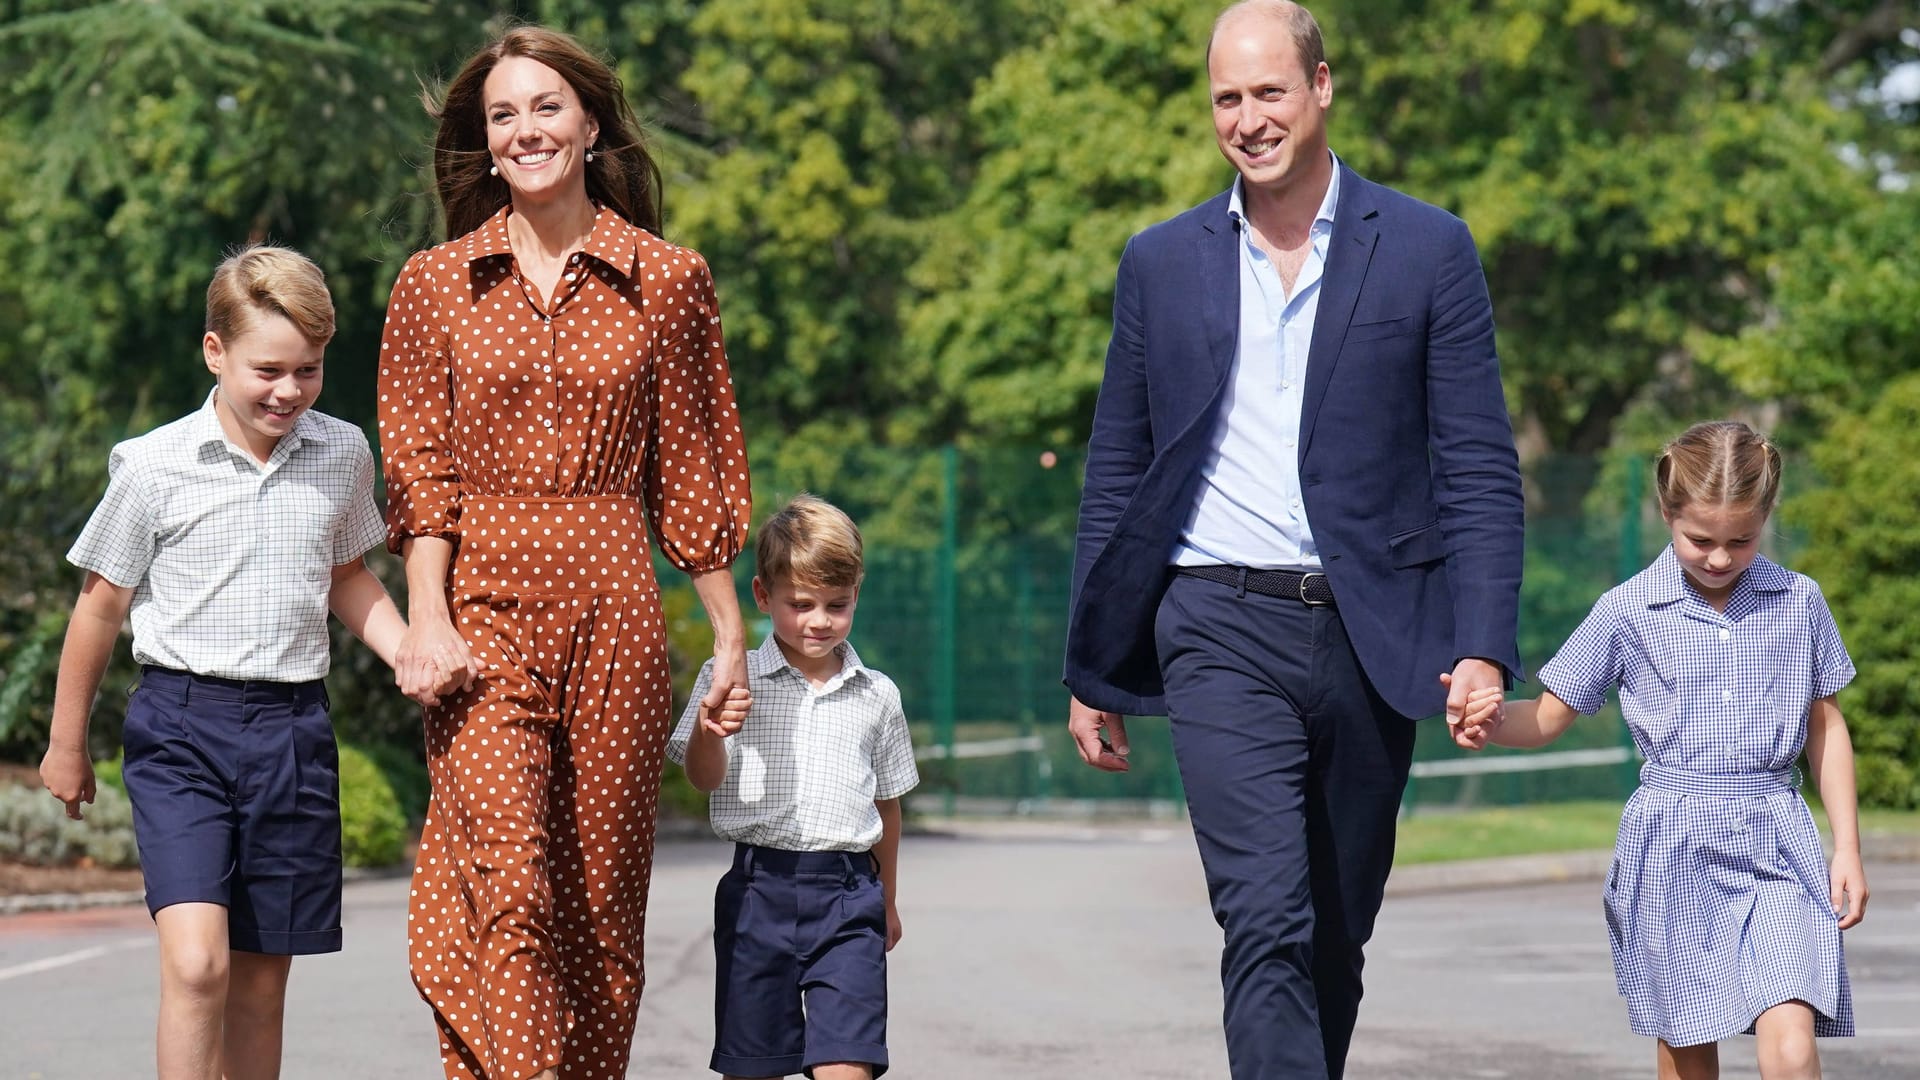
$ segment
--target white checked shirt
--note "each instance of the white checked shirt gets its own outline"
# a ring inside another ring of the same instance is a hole
[[[722,741],[729,757],[726,778],[710,799],[710,820],[722,839],[791,851],[866,851],[881,839],[882,825],[874,800],[896,799],[916,786],[919,779],[898,689],[887,676],[863,665],[849,642],[838,647],[843,669],[818,690],[788,662],[771,635],[746,657],[753,705],[740,731]],[[699,701],[711,689],[711,660],[703,668],[666,750],[670,760],[683,766],[699,711]]]
[[[108,489],[67,558],[118,586],[135,589],[131,610],[135,661],[216,677],[287,682],[320,680],[329,670],[328,601],[333,567],[353,561],[383,540],[386,527],[373,498],[373,458],[365,434],[351,424],[312,410],[303,414],[264,464],[225,438],[211,395],[199,411],[115,446],[110,454]]]

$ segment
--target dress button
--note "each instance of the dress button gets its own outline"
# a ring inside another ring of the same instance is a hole
[[[1731,690],[1723,690],[1722,695],[1722,702],[1730,702],[1733,696]]]
[[[1722,628],[1719,632],[1719,638],[1723,641],[1729,640],[1731,636],[1731,631],[1726,628]]]

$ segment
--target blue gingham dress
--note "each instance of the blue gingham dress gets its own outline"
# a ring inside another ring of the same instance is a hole
[[[1815,582],[1759,557],[1738,580],[1722,614],[1690,587],[1670,546],[1645,570],[1606,594],[1538,679],[1577,712],[1591,715],[1617,686],[1623,715],[1643,758],[1642,783],[1625,807],[1604,898],[1617,980],[1634,1032],[1686,1047],[1752,1031],[1757,1015],[1777,1004],[1799,999],[1813,1006],[1816,1036],[1854,1035],[1853,1008],[1823,848],[1793,767],[1803,747],[1811,701],[1836,693],[1856,672]]]

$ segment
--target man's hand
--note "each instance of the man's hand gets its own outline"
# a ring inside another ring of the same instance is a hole
[[[1111,772],[1126,772],[1131,768],[1127,760],[1129,746],[1122,717],[1117,713],[1093,709],[1074,697],[1070,702],[1068,727],[1083,761],[1096,768]]]
[[[1459,722],[1449,715],[1448,722],[1453,739],[1461,748],[1478,751],[1484,748],[1503,719],[1504,690],[1496,686],[1479,689],[1469,695]],[[1451,688],[1454,679],[1449,673],[1442,673],[1439,678],[1443,685]]]
[[[1504,690],[1504,673],[1501,667],[1483,659],[1468,657],[1458,661],[1450,677],[1443,676],[1442,681],[1448,688],[1446,715],[1449,728],[1458,728],[1464,719],[1469,698],[1477,691],[1488,689]]]

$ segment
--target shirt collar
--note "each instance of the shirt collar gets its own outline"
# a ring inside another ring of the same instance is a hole
[[[805,678],[804,674],[790,664],[781,650],[775,636],[769,633],[762,643],[747,655],[749,676],[765,676],[785,670],[793,673],[796,677]],[[841,682],[848,681],[856,675],[864,676],[868,670],[849,641],[844,641],[835,648],[842,662],[842,670],[836,678]]]
[[[1648,607],[1656,607],[1678,601],[1695,594],[1688,584],[1671,542],[1650,567],[1645,580],[1644,597]],[[1791,587],[1791,574],[1761,554],[1740,576],[1728,600],[1744,592],[1783,593]]]
[[[218,389],[212,389],[191,422],[192,445],[198,450],[213,445],[229,448],[252,461],[252,455],[234,444],[227,436],[218,417],[216,400]],[[288,434],[281,438],[269,460],[289,454],[308,442],[322,443],[326,441],[325,429],[313,416],[311,406],[301,414]]]
[[[1311,229],[1316,241],[1330,235],[1337,210],[1341,173],[1341,165],[1337,156],[1330,149],[1329,156],[1333,166],[1330,180]],[[1237,174],[1230,190],[1228,209],[1229,217],[1236,220],[1244,220],[1244,179]]]
[[[612,209],[601,205],[597,210],[593,227],[582,249],[583,253],[596,259],[624,277],[632,277],[638,267],[642,238],[652,235],[628,222]],[[509,203],[464,238],[464,257],[469,263],[492,256],[510,256],[512,252],[507,223],[512,208]]]

